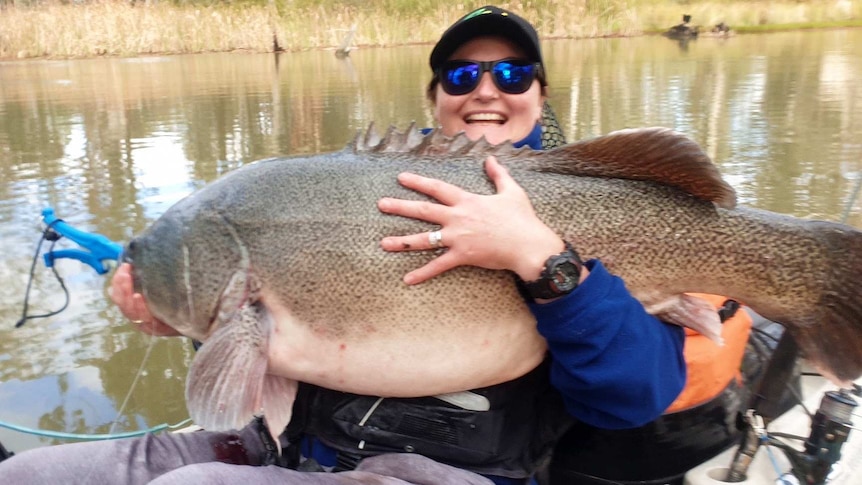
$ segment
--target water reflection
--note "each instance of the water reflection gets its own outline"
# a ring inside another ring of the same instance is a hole
[[[181,339],[159,339],[124,410],[118,415],[150,340],[129,329],[105,296],[105,279],[73,260],[57,264],[73,297],[69,309],[55,317],[11,329],[20,315],[34,249],[41,229],[38,218],[41,208],[52,205],[68,223],[124,242],[185,194],[244,163],[265,157],[337,150],[373,120],[380,131],[390,125],[433,125],[424,92],[428,77],[428,45],[398,48],[358,50],[339,60],[330,51],[274,55],[215,55],[0,63],[0,237],[4,246],[0,260],[0,348],[0,420],[33,427],[80,433],[106,432],[117,418],[119,431],[181,421],[186,416],[182,400],[183,377],[193,351]],[[862,54],[849,46],[862,45],[862,30],[833,31],[697,39],[682,49],[666,37],[545,42],[550,77],[551,99],[568,139],[590,137],[621,128],[654,125],[670,126],[695,138],[717,162],[745,204],[802,216],[837,220],[844,211],[856,179],[862,174],[862,87],[853,81],[862,77]],[[36,314],[62,305],[62,293],[50,272],[38,264],[31,299]],[[0,441],[15,451],[52,442],[0,429]],[[862,201],[854,202],[850,222],[862,227]]]

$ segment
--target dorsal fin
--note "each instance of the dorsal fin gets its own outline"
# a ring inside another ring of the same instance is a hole
[[[472,142],[463,132],[451,137],[436,129],[424,136],[413,124],[404,132],[398,132],[391,126],[382,139],[378,136],[372,123],[364,133],[360,132],[349,147],[356,152],[389,153],[403,153],[420,156],[435,155],[473,155],[482,156],[493,155],[510,159],[518,158],[519,163],[533,170],[579,176],[590,176],[648,181],[671,186],[704,200],[710,201],[721,207],[732,208],[736,205],[735,191],[723,180],[717,168],[696,142],[685,136],[668,128],[656,127],[622,130],[588,140],[584,140],[543,152],[535,151],[527,147],[515,149],[507,142],[493,146],[483,138]]]
[[[377,134],[372,123],[366,131],[359,132],[348,148],[358,152],[387,153],[404,153],[421,156],[428,155],[483,155],[512,156],[529,149],[515,149],[507,142],[497,145],[492,145],[483,137],[473,142],[462,132],[449,137],[437,128],[424,136],[417,128],[414,121],[405,132],[397,132],[394,127],[390,127],[381,139]]]
[[[737,204],[734,189],[723,180],[717,168],[696,142],[668,128],[651,127],[645,128],[620,130],[595,138],[581,141],[543,152],[534,158],[539,164],[536,170],[573,175],[605,177],[649,181],[675,187],[703,200],[710,201],[721,207],[732,208]]]

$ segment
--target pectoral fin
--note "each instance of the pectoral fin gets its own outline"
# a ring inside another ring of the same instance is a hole
[[[719,345],[723,345],[724,343],[721,333],[722,328],[721,321],[714,305],[707,300],[688,294],[680,294],[646,306],[647,311],[663,321],[690,328],[705,336]]]
[[[265,380],[263,388],[263,413],[267,419],[267,424],[270,434],[275,442],[279,444],[278,436],[282,433],[292,417],[292,410],[298,387],[298,382],[286,378],[267,374]]]
[[[260,302],[242,305],[212,336],[206,340],[196,356],[189,371],[186,389],[187,406],[193,421],[206,429],[216,431],[239,429],[247,425],[256,414],[263,414],[266,418],[274,439],[280,434],[290,419],[297,386],[295,381],[267,374],[268,360],[268,347],[272,326],[272,320],[267,309]]]

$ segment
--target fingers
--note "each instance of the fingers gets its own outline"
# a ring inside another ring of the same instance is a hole
[[[381,248],[387,251],[397,252],[435,249],[444,247],[444,239],[440,230],[405,236],[384,238],[381,242]],[[404,283],[411,285],[419,284],[460,265],[458,258],[451,253],[446,252],[423,266],[407,274],[403,278]],[[435,233],[439,233],[440,237],[434,245]]]
[[[398,175],[398,182],[406,188],[422,193],[431,197],[446,205],[452,205],[458,202],[464,191],[460,188],[456,186],[440,180],[422,176],[408,172],[405,172]]]
[[[146,305],[143,295],[137,293],[131,294],[129,305],[129,318],[133,320],[151,321],[153,318]]]
[[[451,216],[450,206],[456,204],[465,198],[468,193],[456,186],[442,181],[407,172],[398,175],[398,180],[404,187],[425,194],[435,199],[441,203],[384,197],[378,201],[378,209],[383,213],[405,217],[440,225],[444,225]],[[402,251],[435,249],[443,246],[439,241],[435,244],[433,237],[437,234],[433,231],[406,236],[388,237],[381,240],[381,247],[388,251]]]
[[[445,246],[442,230],[403,236],[393,236],[382,239],[380,244],[382,249],[393,252],[414,251],[437,249]]]
[[[181,334],[171,327],[156,319],[149,320],[134,320],[132,322],[136,329],[149,335],[156,336],[180,336]]]
[[[409,172],[405,172],[398,175],[398,181],[403,186],[432,197],[445,205],[454,205],[467,193],[458,186],[436,179],[422,176]],[[513,186],[518,186],[517,182],[513,179],[506,168],[498,162],[495,156],[491,155],[485,161],[485,170],[489,177],[493,181],[499,192],[503,189]]]
[[[121,311],[125,316],[131,319],[137,319],[137,315],[134,311],[133,296],[134,292],[133,287],[133,282],[131,274],[131,265],[127,263],[123,263],[118,268],[112,278],[110,287],[108,291],[111,300]]]
[[[489,156],[485,161],[485,172],[494,184],[497,190],[497,193],[502,193],[514,189],[520,190],[520,186],[511,176],[508,170],[493,156]]]
[[[411,285],[419,284],[439,275],[460,265],[457,256],[453,253],[447,252],[429,262],[425,265],[405,275],[403,279],[404,283]]]
[[[385,197],[378,201],[378,209],[382,212],[387,214],[396,215],[438,224],[442,224],[446,216],[447,206],[427,201],[417,201]]]
[[[123,263],[116,271],[112,279],[109,291],[110,298],[117,306],[123,314],[126,317],[133,321],[148,320],[152,319],[142,295],[134,292],[132,275],[131,274],[131,265],[127,263]]]
[[[143,295],[134,292],[132,273],[132,265],[123,262],[117,269],[111,281],[111,285],[108,290],[109,297],[125,317],[132,321],[136,328],[145,333],[156,336],[172,336],[181,335],[177,331],[152,316],[148,309]]]
[[[378,209],[383,213],[400,216],[436,224],[443,225],[449,217],[450,207],[445,203],[452,203],[463,196],[463,190],[445,182],[409,173],[401,173],[398,180],[406,187],[426,194],[444,203],[433,202],[409,200],[388,197],[378,200]],[[388,251],[405,251],[434,249],[442,246],[439,239],[435,244],[436,231],[416,234],[406,236],[388,237],[381,240],[381,247]]]
[[[448,250],[423,266],[405,275],[403,279],[406,284],[418,284],[456,267],[466,265],[492,269],[512,269],[515,252],[511,249],[525,239],[521,235],[535,226],[534,220],[541,224],[536,217],[526,193],[494,156],[489,156],[485,161],[485,172],[497,189],[497,194],[482,195],[469,192],[449,183],[411,173],[399,173],[398,180],[404,187],[429,196],[438,202],[383,198],[378,201],[378,207],[381,212],[427,222],[440,226],[439,230],[401,236],[384,237],[379,243],[383,250],[396,252],[409,251],[425,251],[444,247]]]

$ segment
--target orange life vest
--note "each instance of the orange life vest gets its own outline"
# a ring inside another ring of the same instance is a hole
[[[724,340],[724,346],[720,346],[706,337],[690,329],[685,328],[686,336],[684,347],[684,356],[687,366],[687,382],[681,393],[664,413],[670,413],[683,410],[704,403],[715,397],[724,390],[733,379],[742,380],[740,368],[752,324],[751,316],[740,307],[733,316],[724,321],[722,328],[722,336]],[[691,294],[712,302],[718,312],[729,299],[723,296],[702,294]]]

